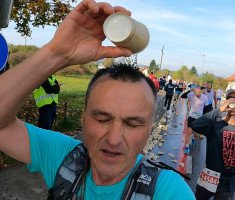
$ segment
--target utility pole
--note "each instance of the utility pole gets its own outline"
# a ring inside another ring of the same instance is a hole
[[[164,44],[163,47],[161,51],[162,51],[161,60],[160,65],[160,69],[161,71],[162,62],[164,51]]]

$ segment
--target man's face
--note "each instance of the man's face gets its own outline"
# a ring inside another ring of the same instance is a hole
[[[228,110],[228,112],[231,116],[235,116],[235,109],[233,108],[229,108],[229,106],[227,112]],[[235,93],[234,92],[229,94],[229,100],[230,98],[234,99],[234,104],[235,102]]]
[[[199,98],[201,95],[201,89],[197,88],[195,90],[195,95]]]
[[[208,84],[207,87],[207,91],[210,92],[211,92],[212,85],[210,84]]]
[[[134,165],[138,154],[141,152],[145,145],[151,131],[152,123],[152,118],[154,106],[154,98],[151,90],[147,83],[143,80],[138,82],[124,82],[112,79],[106,76],[101,78],[96,82],[91,91],[86,108],[83,114],[82,127],[85,143],[87,147],[91,161],[92,170],[96,170],[100,176],[110,179],[129,172]]]

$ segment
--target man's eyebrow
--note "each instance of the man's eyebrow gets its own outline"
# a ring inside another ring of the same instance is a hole
[[[136,116],[132,117],[128,117],[123,119],[125,121],[135,121],[139,123],[144,124],[146,121],[144,117]]]
[[[92,110],[91,113],[93,116],[101,115],[109,117],[111,117],[113,116],[109,113],[104,111],[98,110],[94,109],[96,110]]]

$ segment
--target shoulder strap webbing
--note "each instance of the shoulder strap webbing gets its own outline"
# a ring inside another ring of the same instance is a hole
[[[87,154],[87,150],[85,146],[81,143],[72,150],[66,158],[65,158],[56,174],[54,185],[49,191],[48,194],[48,200],[68,200],[68,196],[72,193],[72,190],[76,183],[80,181],[82,177],[81,175],[83,171]]]
[[[126,185],[126,187],[122,195],[121,200],[133,200],[131,199],[140,200],[151,200],[153,197],[155,191],[155,187],[157,178],[160,173],[160,172],[157,167],[153,166],[148,163],[146,158],[144,157],[137,165],[131,174]]]

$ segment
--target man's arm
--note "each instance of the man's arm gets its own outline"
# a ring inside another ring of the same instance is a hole
[[[50,93],[59,94],[60,90],[60,87],[57,80],[56,80],[54,85],[52,86],[49,81],[50,80],[46,80],[41,86],[43,87],[46,92],[46,93]]]
[[[222,113],[227,111],[229,103],[235,103],[235,99],[232,99],[232,98],[228,100],[227,99],[219,109],[216,109],[204,115],[196,120],[192,123],[192,130],[196,132],[207,136],[208,137],[212,131],[213,127],[213,121],[217,120],[218,118],[222,118]]]
[[[56,72],[68,66],[75,64],[82,64],[108,57],[131,56],[131,51],[125,48],[113,47],[106,47],[102,46],[102,42],[105,38],[102,25],[107,17],[108,16],[116,12],[123,12],[129,15],[132,13],[121,7],[113,7],[106,3],[97,3],[93,0],[84,0],[72,11],[60,25],[53,38],[50,42],[40,49],[34,54],[12,69],[0,76],[0,85],[5,87],[0,87],[0,94],[1,98],[0,105],[0,151],[2,151],[16,159],[26,163],[31,163],[29,138],[27,130],[23,122],[16,118],[17,113],[23,103],[29,94],[49,77]]]
[[[166,92],[168,88],[168,84],[167,84],[164,89]]]
[[[214,110],[200,117],[192,123],[191,127],[193,131],[197,133],[202,134],[208,137],[212,131],[213,127],[212,121],[217,119],[220,114],[220,111],[218,110]]]
[[[214,91],[214,101],[215,107],[217,110],[217,104],[216,91]]]
[[[188,96],[187,95],[191,92],[189,91],[186,92],[182,94],[181,94],[180,98],[188,98]]]

